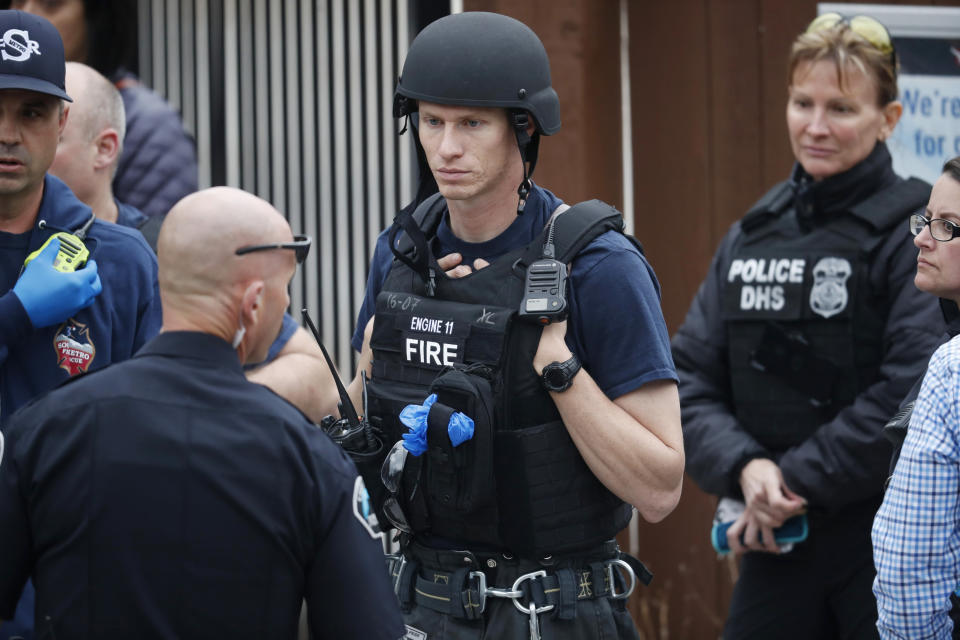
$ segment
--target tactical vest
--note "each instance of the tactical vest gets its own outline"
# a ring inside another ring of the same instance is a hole
[[[737,418],[760,443],[772,451],[780,451],[803,442],[822,424],[829,421],[877,378],[883,355],[883,336],[892,292],[885,290],[886,280],[871,283],[870,270],[876,251],[895,225],[906,225],[908,215],[926,203],[930,187],[913,178],[883,190],[805,233],[800,231],[796,217],[787,215],[793,201],[793,190],[787,182],[777,185],[751,209],[741,222],[742,234],[733,249],[724,274],[722,308],[727,333],[730,380]]]
[[[437,265],[428,245],[412,248],[407,235],[402,238],[400,253],[411,261],[395,259],[378,299],[372,336],[373,370],[368,389],[371,415],[379,418],[388,443],[396,442],[407,429],[397,417],[407,404],[421,404],[431,391],[439,395],[429,414],[428,450],[419,457],[407,455],[399,501],[414,532],[454,540],[469,546],[507,550],[528,558],[579,550],[611,538],[627,524],[633,510],[599,482],[583,460],[532,365],[543,327],[518,319],[526,265],[539,257],[544,238],[510,252],[464,278],[448,278]],[[592,240],[608,229],[623,230],[622,214],[596,199],[571,208],[555,217],[556,260],[567,262]],[[421,204],[411,218],[426,238],[432,238],[446,208],[439,194]],[[474,437],[454,448],[445,430],[451,411],[461,411],[475,420]]]

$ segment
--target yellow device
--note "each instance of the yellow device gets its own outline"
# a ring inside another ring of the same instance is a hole
[[[24,267],[45,249],[54,238],[59,238],[60,242],[58,253],[53,262],[53,267],[62,272],[71,272],[82,267],[86,262],[89,256],[89,251],[83,242],[96,217],[92,214],[88,221],[72,233],[60,231],[48,238],[40,248],[29,254],[24,263]],[[45,225],[45,221],[40,221],[38,227],[42,229]]]
[[[89,252],[82,240],[73,234],[65,232],[57,232],[50,237],[39,249],[31,253],[24,262],[24,267],[44,250],[54,238],[59,238],[60,242],[59,250],[52,266],[60,272],[71,272],[83,266],[89,257]]]

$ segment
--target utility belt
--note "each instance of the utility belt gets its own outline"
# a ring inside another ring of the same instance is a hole
[[[460,619],[477,620],[483,617],[489,598],[509,598],[519,612],[530,617],[531,629],[538,626],[538,615],[549,612],[557,619],[571,620],[576,617],[577,601],[605,597],[623,601],[631,595],[638,580],[647,586],[653,574],[638,560],[620,551],[614,539],[592,549],[573,555],[558,557],[547,556],[539,560],[518,558],[506,553],[432,549],[414,542],[409,543],[402,552],[387,556],[388,569],[398,598],[403,609],[408,611],[414,603]]]

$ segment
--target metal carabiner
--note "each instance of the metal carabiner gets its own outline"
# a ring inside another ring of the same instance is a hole
[[[530,635],[530,640],[541,640],[541,639],[537,609],[534,602],[531,601],[528,612],[530,619],[529,623]]]
[[[395,595],[399,596],[400,584],[407,561],[403,553],[389,554],[387,557],[392,559],[392,569],[396,567],[397,571],[391,577],[396,577],[393,581],[393,588]]]
[[[531,600],[529,607],[525,608],[520,604],[519,600],[522,595],[519,586],[523,581],[546,577],[546,570],[539,570],[537,571],[521,575],[515,581],[512,586],[512,591],[521,593],[513,598],[513,604],[521,613],[531,615],[546,612],[554,609],[554,604],[548,604],[542,607],[535,607],[535,603]]]
[[[515,589],[506,589],[487,586],[486,577],[484,571],[471,571],[468,575],[468,579],[476,579],[478,583],[478,590],[481,600],[479,604],[481,614],[485,612],[486,598],[489,597],[512,598],[515,602],[517,598],[522,597],[523,592]]]
[[[636,575],[632,567],[625,561],[618,558],[609,561],[606,565],[606,569],[609,582],[610,596],[612,599],[619,600],[628,598],[634,590],[636,585],[637,579]],[[624,593],[618,593],[615,591],[614,570],[614,565],[619,565],[625,569],[630,579],[629,583],[629,587]]]

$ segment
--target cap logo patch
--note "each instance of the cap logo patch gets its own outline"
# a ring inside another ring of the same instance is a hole
[[[20,62],[28,60],[34,54],[41,55],[38,42],[30,39],[27,31],[19,29],[10,29],[5,32],[0,40],[0,55],[4,61],[13,61]],[[11,50],[15,54],[9,53]]]
[[[70,319],[58,328],[54,340],[54,345],[57,356],[57,365],[68,373],[71,377],[87,371],[95,356],[96,348],[90,336],[88,325]]]

